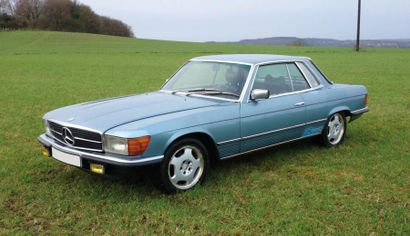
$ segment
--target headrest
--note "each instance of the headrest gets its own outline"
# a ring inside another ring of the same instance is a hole
[[[226,80],[230,83],[235,84],[242,82],[245,80],[245,74],[242,69],[238,68],[236,72],[231,68],[226,71],[225,76]]]
[[[265,76],[265,81],[272,81],[274,78],[273,79],[272,75],[269,74]]]

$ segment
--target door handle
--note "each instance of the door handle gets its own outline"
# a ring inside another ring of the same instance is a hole
[[[297,102],[299,103],[295,103],[294,106],[304,106],[305,103],[303,102]]]

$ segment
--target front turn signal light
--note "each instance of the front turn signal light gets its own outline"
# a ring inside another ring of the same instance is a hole
[[[366,107],[368,104],[368,94],[365,95],[365,100],[364,101]]]
[[[150,137],[148,134],[147,136],[143,136],[141,137],[128,139],[128,155],[133,156],[142,154],[147,148],[150,142]]]

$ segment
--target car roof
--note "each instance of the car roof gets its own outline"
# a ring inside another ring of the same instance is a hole
[[[305,60],[310,58],[298,56],[275,55],[265,54],[223,54],[221,55],[210,55],[206,56],[196,57],[190,60],[197,61],[220,61],[233,62],[251,64],[253,65],[267,62],[282,61],[290,61]]]

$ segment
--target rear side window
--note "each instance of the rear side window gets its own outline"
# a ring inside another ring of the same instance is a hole
[[[317,73],[324,79],[330,84],[332,84],[334,83],[327,78],[327,77],[318,67],[312,60],[309,60],[310,63],[314,68],[315,69],[313,73]]]
[[[320,84],[318,80],[307,67],[304,63],[298,62],[296,63],[306,76],[306,78],[309,82],[312,87],[313,88],[319,86]]]
[[[303,75],[296,65],[292,63],[288,63],[290,64],[287,64],[293,87],[293,91],[298,91],[303,90],[311,88],[310,87],[308,83],[305,79]]]

